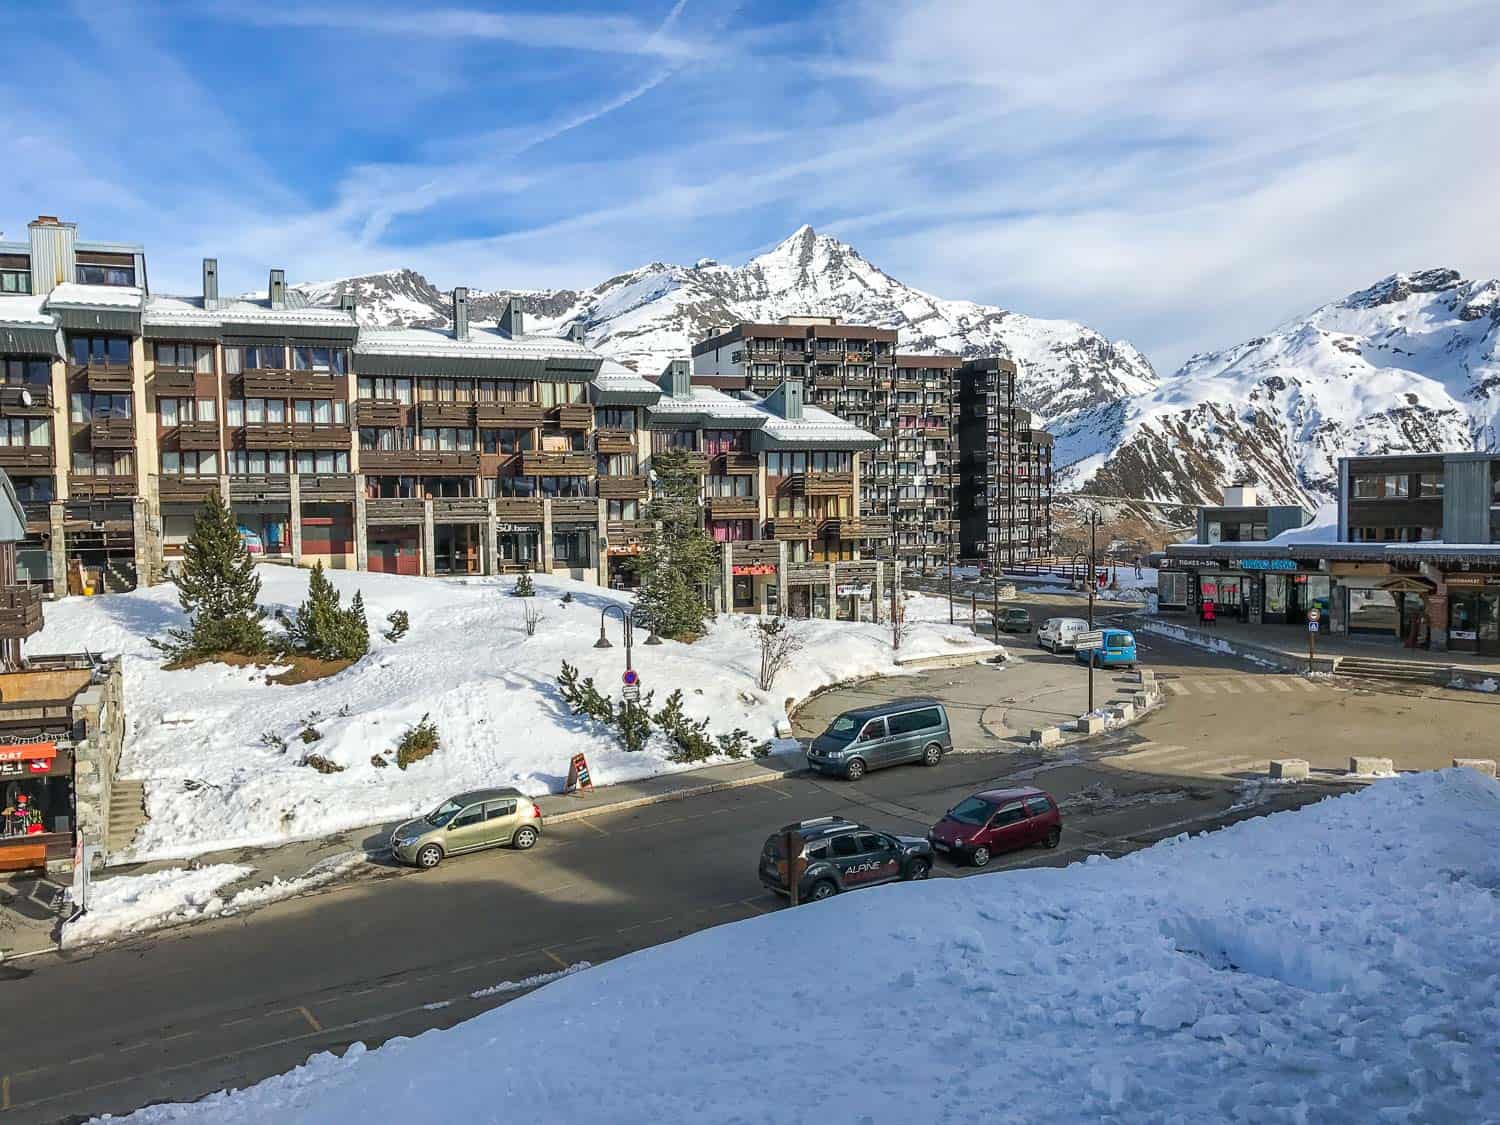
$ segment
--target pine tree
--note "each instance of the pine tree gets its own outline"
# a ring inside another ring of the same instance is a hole
[[[653,455],[652,463],[656,476],[647,518],[655,524],[642,553],[629,561],[641,584],[635,604],[642,619],[660,635],[671,637],[690,637],[700,633],[712,612],[704,594],[718,578],[719,560],[717,547],[698,522],[701,508],[699,478],[688,466],[685,453],[667,452]]]
[[[342,627],[340,631],[340,649],[342,659],[356,660],[367,654],[369,647],[369,628],[361,592],[357,590],[347,611],[343,614]]]
[[[183,563],[171,577],[178,590],[180,606],[189,614],[189,628],[169,630],[167,638],[152,643],[176,659],[225,653],[258,656],[267,650],[268,642],[262,623],[264,613],[257,604],[261,586],[253,561],[240,536],[235,518],[219,492],[209,493],[195,519],[194,528],[184,548]]]
[[[287,632],[289,645],[297,652],[323,660],[356,660],[368,651],[369,640],[368,627],[361,594],[357,592],[348,609],[341,608],[339,593],[327,577],[320,561],[310,574],[307,598],[298,608],[295,618],[288,623]]]

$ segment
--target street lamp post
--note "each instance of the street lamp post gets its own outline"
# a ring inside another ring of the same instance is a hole
[[[632,656],[633,626],[629,612],[626,607],[616,604],[609,604],[601,612],[600,636],[593,646],[597,649],[608,649],[613,647],[607,636],[606,627],[606,618],[612,612],[618,613],[622,622],[627,671],[633,671]]]
[[[1090,540],[1088,578],[1088,624],[1091,631],[1094,627],[1094,611],[1095,593],[1097,584],[1095,575],[1096,559],[1096,532],[1101,523],[1097,510],[1090,513]]]

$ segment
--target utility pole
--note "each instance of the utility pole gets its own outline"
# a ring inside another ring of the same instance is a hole
[[[1088,576],[1088,624],[1091,631],[1094,627],[1094,612],[1095,592],[1097,583],[1095,574],[1096,544],[1096,532],[1099,525],[1099,518],[1096,510],[1090,513],[1090,542]],[[1092,657],[1090,663],[1090,710],[1092,710]]]

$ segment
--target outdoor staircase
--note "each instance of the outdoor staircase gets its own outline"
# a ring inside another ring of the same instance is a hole
[[[1445,682],[1450,670],[1450,665],[1409,660],[1386,659],[1366,657],[1341,657],[1336,666],[1336,675],[1358,679],[1388,681],[1416,684],[1431,684]]]
[[[116,779],[111,790],[107,827],[106,844],[107,855],[112,855],[127,848],[147,819],[144,804],[144,782],[137,780]]]
[[[126,562],[111,560],[105,564],[103,575],[103,592],[110,593],[128,592],[136,588],[137,576],[134,561]]]

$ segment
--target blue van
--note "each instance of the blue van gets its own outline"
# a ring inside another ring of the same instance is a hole
[[[1111,667],[1115,666],[1134,668],[1137,663],[1136,643],[1133,634],[1126,630],[1114,628],[1101,629],[1103,636],[1103,647],[1098,649],[1075,651],[1075,659],[1082,663],[1088,663],[1091,658],[1096,667]]]

